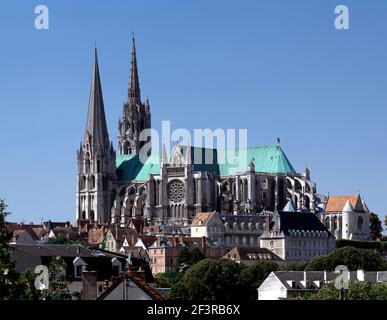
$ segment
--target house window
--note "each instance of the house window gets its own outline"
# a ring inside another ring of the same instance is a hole
[[[120,274],[120,267],[118,266],[113,266],[113,270],[112,273],[113,277],[117,277],[118,278]]]
[[[85,261],[81,258],[80,257],[76,257],[73,262],[74,270],[74,277],[78,279],[81,278],[82,278],[82,272],[85,265],[86,267],[86,265]]]
[[[84,266],[80,265],[77,265],[75,268],[75,278],[82,278],[82,267]]]
[[[112,276],[114,277],[118,277],[120,276],[121,268],[121,263],[117,258],[113,258],[111,261],[112,265]]]

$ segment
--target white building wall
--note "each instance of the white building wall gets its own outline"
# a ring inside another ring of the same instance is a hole
[[[129,286],[127,290],[128,298],[126,299],[131,300],[152,300],[142,289],[137,286],[134,282],[130,281]],[[123,286],[123,282],[122,282],[103,300],[122,300],[124,299]]]
[[[207,237],[207,228],[204,224],[203,226],[191,226],[191,237]]]
[[[261,285],[258,289],[258,300],[275,300],[286,299],[287,297],[287,291],[285,287],[284,286],[274,274],[275,273],[271,273]]]

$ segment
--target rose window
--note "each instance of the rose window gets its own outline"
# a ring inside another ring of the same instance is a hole
[[[168,195],[169,200],[176,203],[184,201],[183,200],[185,195],[185,191],[184,184],[180,181],[174,181],[169,184]]]

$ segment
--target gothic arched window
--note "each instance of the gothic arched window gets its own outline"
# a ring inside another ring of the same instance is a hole
[[[90,181],[90,189],[94,189],[95,187],[95,177],[96,176],[92,175]]]
[[[100,160],[97,160],[97,173],[100,173]]]
[[[330,226],[329,225],[330,219],[328,215],[325,219],[325,224],[326,228],[328,228],[329,230]]]
[[[86,188],[86,177],[84,176],[82,176],[80,186],[82,191],[83,190]]]
[[[363,219],[362,217],[358,217],[357,224],[357,229],[360,231],[362,231],[363,225]]]
[[[87,159],[85,161],[85,173],[89,173],[90,171],[90,161],[91,160]]]
[[[338,220],[336,215],[333,219],[334,225],[334,230],[337,230],[338,228]]]
[[[95,220],[95,215],[93,210],[91,210],[90,215],[90,222],[94,222]]]

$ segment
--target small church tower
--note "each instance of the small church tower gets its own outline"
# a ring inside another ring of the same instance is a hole
[[[95,48],[93,71],[86,127],[84,138],[77,153],[77,163],[78,169],[77,173],[76,212],[76,216],[78,224],[87,222],[92,223],[108,223],[113,200],[112,182],[116,180],[115,152],[112,143],[109,139],[105,115],[101,84],[98,63],[97,52]]]
[[[133,36],[132,43],[132,49],[131,64],[130,77],[128,91],[128,100],[123,107],[123,114],[118,123],[119,131],[119,155],[138,154],[143,145],[147,142],[144,141],[140,141],[140,134],[142,130],[151,128],[151,118],[150,107],[148,99],[142,104],[140,89],[137,64],[135,40]]]

